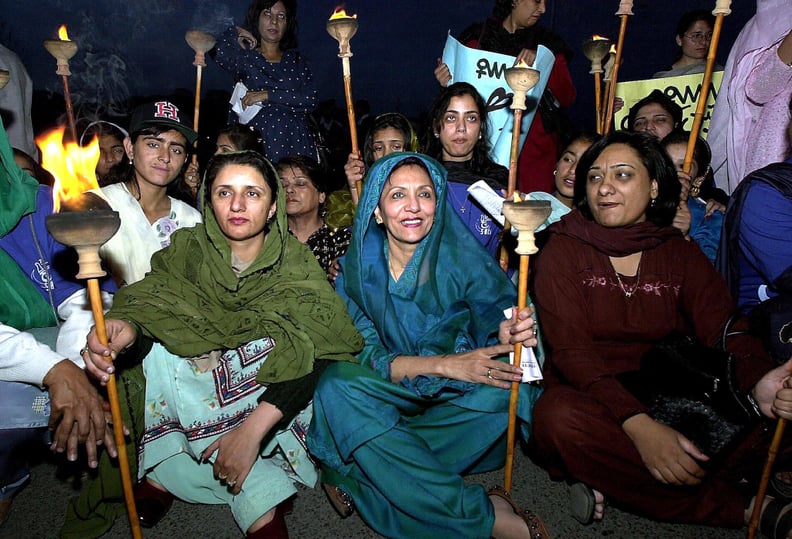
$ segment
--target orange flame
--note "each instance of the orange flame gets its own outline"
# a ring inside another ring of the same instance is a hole
[[[609,50],[609,54],[611,54],[615,55],[616,53],[616,46],[612,44]]]
[[[530,65],[526,63],[522,58],[514,67],[521,68],[529,68],[530,66]]]
[[[513,201],[514,203],[518,203],[522,202],[522,197],[521,199],[519,191],[515,191],[513,194]]]
[[[55,213],[59,211],[61,203],[78,197],[87,190],[98,188],[95,172],[100,153],[98,137],[94,138],[88,146],[82,147],[74,142],[63,143],[65,127],[61,127],[45,133],[35,140],[41,150],[42,156],[41,166],[55,176],[55,182],[53,188],[53,204]]]
[[[58,36],[60,40],[65,41],[70,41],[68,34],[66,25],[64,24],[59,27],[58,32]]]
[[[609,40],[609,38],[606,38],[608,37],[597,35],[596,34],[592,36],[592,40]]]
[[[335,9],[329,20],[339,19],[344,18],[357,18],[357,14],[352,15],[348,15],[342,5],[335,8]]]

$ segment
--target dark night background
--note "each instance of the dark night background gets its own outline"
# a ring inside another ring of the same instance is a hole
[[[145,96],[166,95],[192,109],[196,71],[192,63],[194,54],[183,38],[186,30],[197,27],[218,34],[228,25],[243,22],[248,0],[136,0],[132,2],[84,0],[0,0],[0,41],[20,55],[33,80],[35,90],[34,123],[37,129],[50,126],[63,111],[60,78],[55,73],[55,60],[43,49],[42,40],[56,37],[59,24],[67,24],[70,36],[81,48],[72,61],[71,92],[79,117],[90,118],[100,105],[102,114],[125,114],[130,102]],[[486,0],[360,0],[345,3],[348,13],[357,13],[360,27],[351,44],[354,99],[368,98],[374,114],[398,110],[415,119],[428,108],[438,88],[432,73],[449,31],[456,36],[469,24],[489,16],[492,3]],[[593,115],[593,77],[588,72],[590,64],[580,51],[581,43],[595,33],[616,39],[619,30],[618,0],[547,0],[547,11],[539,23],[556,30],[576,52],[570,66],[579,97],[571,111],[574,122],[582,127],[590,127]],[[647,78],[671,63],[675,51],[674,30],[678,17],[688,9],[714,9],[715,0],[636,0],[627,28],[624,61],[618,77],[622,81]],[[337,55],[337,42],[326,33],[325,22],[340,0],[300,0],[298,14],[300,51],[310,60],[319,91],[319,100],[334,99],[343,114],[344,104],[341,63]],[[203,73],[201,128],[203,138],[213,136],[213,127],[226,122],[227,94],[233,85],[231,77],[210,59]],[[724,65],[730,45],[755,10],[755,0],[732,2],[732,14],[725,19],[717,58]]]

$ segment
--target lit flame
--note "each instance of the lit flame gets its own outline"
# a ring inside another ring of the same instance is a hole
[[[513,202],[516,203],[520,203],[526,201],[531,200],[530,194],[526,193],[523,194],[523,197],[521,197],[520,192],[516,190],[513,194]]]
[[[607,37],[598,35],[593,35],[592,38],[592,40],[598,41],[599,40],[610,40]]]
[[[329,20],[339,19],[344,18],[357,18],[357,14],[352,15],[348,15],[345,10],[342,6],[335,7],[335,10]]]
[[[61,203],[77,198],[84,192],[88,190],[98,188],[95,172],[100,153],[98,138],[94,138],[88,146],[82,147],[74,142],[63,143],[64,126],[48,132],[37,138],[36,142],[41,150],[42,156],[41,166],[55,176],[55,182],[53,188],[53,204],[55,213],[59,211]]]
[[[522,59],[513,67],[522,68],[529,68],[530,66]]]
[[[616,46],[612,44],[609,50],[609,54],[611,54],[615,55],[616,53]]]
[[[64,24],[59,27],[58,32],[58,36],[60,40],[65,41],[70,41],[68,34],[66,25]]]

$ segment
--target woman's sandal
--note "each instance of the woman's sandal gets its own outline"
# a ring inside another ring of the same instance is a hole
[[[350,516],[354,513],[355,509],[354,501],[350,495],[338,486],[331,485],[327,483],[322,483],[322,487],[327,495],[328,499],[335,510],[342,518],[346,518]]]
[[[532,511],[523,509],[516,504],[512,499],[510,493],[500,486],[496,486],[487,492],[488,496],[494,495],[503,499],[511,506],[514,512],[524,520],[530,532],[531,539],[550,539],[550,535],[545,525],[539,517]]]
[[[571,485],[569,490],[570,510],[570,515],[582,524],[586,525],[592,523],[594,519],[596,500],[593,490],[588,486],[580,481]]]
[[[792,531],[792,499],[788,498],[775,498],[769,502],[762,512],[760,522],[760,531],[767,537],[775,539],[786,539]],[[782,514],[785,508],[788,510]]]

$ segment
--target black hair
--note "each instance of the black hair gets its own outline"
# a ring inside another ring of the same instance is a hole
[[[232,165],[248,166],[258,171],[264,178],[271,192],[271,201],[274,203],[277,199],[277,195],[279,187],[279,181],[278,176],[270,161],[257,151],[247,151],[229,152],[212,156],[207,165],[205,176],[203,181],[204,197],[205,203],[211,207],[211,193],[213,184],[220,171],[227,166]]]
[[[245,27],[260,43],[261,37],[258,28],[259,17],[264,10],[272,8],[273,5],[279,1],[283,3],[286,13],[286,28],[283,36],[279,44],[280,50],[295,49],[298,47],[297,33],[297,7],[296,0],[253,0],[250,5],[245,20]]]
[[[300,170],[307,177],[320,193],[327,194],[327,182],[325,176],[324,170],[314,158],[302,155],[293,155],[282,158],[278,162],[275,168],[279,171],[283,169],[296,168]]]
[[[710,166],[712,157],[711,151],[709,145],[704,139],[698,136],[694,148],[693,157],[698,167],[699,175],[704,175]],[[688,144],[690,136],[690,131],[681,130],[673,132],[663,139],[661,143],[664,148],[672,144]]]
[[[399,113],[386,113],[376,117],[373,121],[369,129],[364,142],[364,150],[363,154],[365,166],[369,167],[375,161],[373,147],[374,135],[380,131],[389,128],[394,128],[401,132],[404,138],[404,151],[419,152],[419,146],[416,134],[409,120],[403,115]]]
[[[426,138],[426,154],[442,162],[442,156],[443,148],[437,133],[442,130],[445,114],[453,97],[472,96],[479,114],[480,132],[480,138],[473,149],[472,170],[480,170],[493,164],[490,154],[491,149],[489,139],[489,126],[486,103],[475,87],[466,82],[458,82],[442,89],[432,104],[430,111],[430,123]]]
[[[216,139],[224,134],[228,136],[236,151],[250,150],[255,151],[262,152],[262,141],[258,130],[250,126],[234,123],[226,126],[218,131]]]
[[[701,21],[708,23],[710,28],[714,28],[715,22],[715,17],[710,11],[701,9],[703,10],[695,10],[684,13],[678,21],[675,32],[675,36],[682,39],[687,32],[696,22]],[[682,56],[682,47],[679,45],[673,63],[677,62]]]
[[[646,132],[612,131],[594,144],[581,156],[576,171],[573,205],[589,220],[594,220],[587,197],[588,173],[594,162],[607,147],[616,144],[624,144],[634,150],[646,168],[650,179],[657,182],[658,193],[653,203],[646,208],[646,219],[659,226],[670,226],[675,215],[680,195],[681,187],[675,166],[657,138]]]
[[[681,129],[683,114],[682,108],[668,96],[660,90],[656,89],[649,94],[637,102],[629,109],[627,129],[630,131],[634,131],[635,120],[638,113],[641,108],[649,104],[658,104],[672,117],[674,124],[674,130]]]

